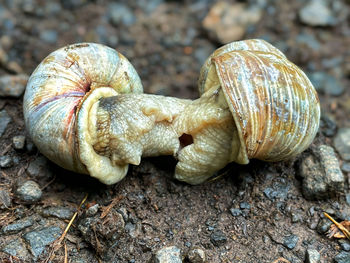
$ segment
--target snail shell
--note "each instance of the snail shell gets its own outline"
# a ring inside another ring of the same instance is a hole
[[[91,147],[84,142],[89,139],[89,134],[84,131],[89,130],[89,124],[84,122],[93,104],[103,96],[109,97],[122,93],[143,93],[143,88],[138,75],[133,67],[125,57],[113,49],[100,44],[88,43],[81,43],[67,46],[53,52],[40,63],[29,79],[24,97],[24,116],[27,130],[40,151],[52,161],[65,168],[77,172],[94,174],[93,170],[98,169],[102,171],[106,170],[106,174],[99,179],[108,183],[114,183],[108,180],[108,173],[114,172],[104,168],[110,162],[108,158],[96,154]],[[128,166],[114,168],[125,174]]]
[[[233,153],[232,159],[239,163],[246,164],[253,158],[269,161],[278,161],[288,159],[305,150],[311,143],[315,136],[318,129],[320,116],[320,107],[317,93],[309,80],[301,70],[284,56],[282,52],[263,40],[255,39],[230,43],[216,50],[207,60],[201,70],[199,81],[199,89],[200,95],[214,86],[221,86],[226,100],[235,122],[240,142],[240,148],[237,153]]]

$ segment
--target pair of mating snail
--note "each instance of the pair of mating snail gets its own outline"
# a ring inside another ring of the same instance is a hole
[[[290,158],[305,150],[311,143],[318,129],[320,114],[320,108],[317,94],[311,83],[303,72],[286,58],[284,54],[267,42],[257,39],[230,43],[218,49],[207,60],[200,71],[199,84],[200,98],[195,101],[148,94],[144,94],[141,82],[134,68],[125,57],[111,48],[99,44],[85,43],[70,45],[53,52],[41,62],[29,79],[24,98],[24,114],[26,126],[37,148],[52,161],[65,168],[76,172],[89,174],[106,184],[114,184],[126,176],[129,164],[139,165],[142,156],[173,155],[178,159],[175,172],[175,178],[193,184],[201,183],[232,161],[246,165],[253,158],[269,161],[278,161]]]

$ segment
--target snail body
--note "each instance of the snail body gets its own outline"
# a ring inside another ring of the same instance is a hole
[[[317,132],[320,115],[319,101],[312,85],[303,72],[286,58],[279,50],[262,40],[247,40],[232,43],[218,49],[210,56],[202,67],[199,79],[199,90],[201,97],[194,101],[147,94],[142,94],[142,85],[136,72],[129,62],[119,53],[105,46],[87,43],[71,45],[54,52],[45,59],[33,73],[28,83],[24,99],[24,113],[27,129],[40,151],[50,159],[65,168],[81,173],[87,173],[104,183],[111,184],[120,180],[125,176],[129,164],[139,165],[142,156],[173,155],[179,160],[175,172],[175,178],[193,184],[201,183],[228,163],[234,161],[245,165],[252,158],[270,161],[279,161],[293,157],[307,148]],[[187,136],[192,140],[183,140]]]

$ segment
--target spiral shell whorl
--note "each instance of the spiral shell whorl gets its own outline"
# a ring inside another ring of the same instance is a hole
[[[67,169],[82,173],[87,173],[86,169],[79,159],[79,151],[77,145],[76,124],[81,104],[89,94],[90,90],[102,87],[110,87],[118,93],[143,93],[142,84],[135,70],[127,59],[115,50],[100,44],[88,43],[80,43],[67,46],[53,52],[40,63],[29,79],[24,97],[24,115],[26,126],[32,139],[42,153],[55,163]]]
[[[233,115],[240,138],[241,144],[238,161],[242,163],[248,163],[250,159],[255,158],[267,161],[278,161],[290,158],[305,150],[311,143],[317,133],[320,116],[320,108],[317,94],[311,83],[303,72],[291,62],[278,50],[263,40],[249,40],[230,44],[214,52],[202,69],[199,85],[200,92],[204,92],[212,85],[220,85],[225,95],[227,103]]]

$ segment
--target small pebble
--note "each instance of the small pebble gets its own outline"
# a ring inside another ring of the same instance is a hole
[[[0,159],[0,167],[3,168],[9,168],[13,166],[13,161],[11,157],[7,155],[3,156],[1,156]]]
[[[17,238],[5,243],[3,247],[2,246],[1,251],[16,258],[17,259],[21,260],[21,262],[32,262],[31,257],[29,253],[26,248],[25,244],[24,243],[21,239],[17,237]],[[16,261],[18,260],[14,261],[12,262],[18,262]]]
[[[41,40],[47,43],[51,44],[55,44],[57,42],[58,34],[56,30],[44,30],[40,32],[40,36],[39,36]]]
[[[308,74],[308,75],[312,83],[317,91],[325,94],[335,96],[339,96],[344,93],[345,89],[345,87],[333,76],[325,72],[316,72]]]
[[[341,167],[342,171],[348,173],[350,173],[350,162],[344,162],[342,166]]]
[[[332,224],[332,223],[329,219],[325,218],[322,218],[319,222],[317,226],[317,231],[319,234],[323,234],[327,232]]]
[[[346,251],[350,251],[350,242],[348,240],[344,239],[339,239],[338,241],[342,249],[342,250]]]
[[[0,138],[3,135],[8,125],[11,121],[11,117],[8,114],[6,110],[1,110],[0,113]]]
[[[71,219],[75,211],[71,208],[61,207],[47,207],[49,208],[45,208],[42,212],[42,215],[45,217],[52,217],[50,216],[56,217],[60,219],[64,219],[68,220]]]
[[[97,213],[99,208],[99,204],[96,204],[88,208],[86,212],[86,216],[89,217],[93,216]],[[123,216],[124,220],[125,221],[126,221],[124,217]]]
[[[0,188],[0,206],[2,205],[6,208],[10,207],[12,203],[11,196],[9,190],[6,188]]]
[[[116,26],[120,26],[122,24],[128,26],[129,26],[135,23],[136,19],[136,18],[131,9],[127,6],[123,4],[119,3],[111,3],[108,7],[108,13],[109,19],[112,25]]]
[[[234,215],[234,217],[242,215],[242,210],[241,210],[237,208],[231,208],[230,211],[233,217]]]
[[[300,176],[304,178],[302,188],[305,198],[312,200],[324,199],[343,191],[344,187],[345,179],[343,174],[340,169],[339,162],[332,147],[325,145],[319,145],[313,154],[308,156],[301,161],[300,170]]]
[[[202,263],[206,262],[206,256],[204,250],[203,250],[199,248],[194,248],[196,249],[191,249],[188,254],[188,256],[187,256],[190,263]]]
[[[302,222],[302,214],[301,216],[300,212],[292,212],[291,215],[291,219],[292,223]]]
[[[320,262],[320,258],[321,258],[320,254],[317,250],[312,248],[309,248],[306,250],[305,263],[318,263]]]
[[[337,128],[337,126],[334,120],[325,114],[322,114],[321,116],[320,127],[323,134],[327,137],[332,137],[336,134]]]
[[[5,226],[2,228],[2,232],[5,234],[12,234],[20,232],[20,231],[33,225],[34,223],[33,219],[29,218],[24,218],[26,219],[19,220],[15,222]]]
[[[210,241],[216,246],[220,246],[225,244],[227,242],[227,238],[225,234],[220,230],[217,230],[213,232],[210,237]]]
[[[28,174],[33,177],[38,177],[43,175],[47,175],[48,171],[49,173],[47,166],[47,160],[44,156],[40,156],[35,159],[36,160],[31,161],[26,171],[27,171]]]
[[[336,24],[337,20],[335,16],[329,6],[327,2],[322,0],[310,0],[299,12],[299,16],[301,21],[306,24],[312,26],[331,26]]]
[[[182,261],[181,250],[175,246],[171,246],[169,247],[165,247],[156,252],[155,257],[155,263],[182,263]]]
[[[25,182],[17,188],[16,193],[17,197],[23,201],[30,202],[34,202],[38,201],[41,197],[42,196],[42,192],[39,185],[35,182],[30,180]]]
[[[286,236],[283,241],[283,245],[289,249],[292,249],[296,247],[294,246],[296,246],[299,239],[299,237],[295,235],[288,235],[290,236]]]
[[[240,208],[243,209],[250,209],[250,204],[246,202],[241,202],[240,204]]]
[[[18,150],[22,150],[24,148],[25,144],[25,138],[26,140],[25,136],[21,135],[17,135],[19,136],[14,136],[12,140],[13,145],[14,149]]]
[[[350,253],[348,252],[343,252],[345,251],[341,252],[337,255],[335,256],[334,261],[336,263],[349,263],[350,261]]]
[[[62,232],[60,228],[56,226],[49,226],[51,227],[46,227],[29,232],[23,235],[24,240],[28,243],[30,249],[35,258],[36,258],[45,250],[46,246],[53,242],[54,241],[60,236]]]
[[[337,134],[335,138],[334,139],[334,145],[336,149],[340,155],[342,159],[346,161],[350,161],[350,128],[343,128],[339,129]]]
[[[257,6],[249,6],[245,4],[241,3],[231,3],[223,1],[219,1],[210,8],[209,12],[202,22],[203,26],[213,37],[217,39],[220,43],[225,44],[233,41],[242,39],[242,38],[246,32],[253,28],[256,23],[262,18],[263,14],[262,10]]]
[[[13,97],[17,98],[21,96],[24,92],[29,76],[24,74],[20,74],[18,75],[9,75],[1,76],[0,79],[0,97]]]

